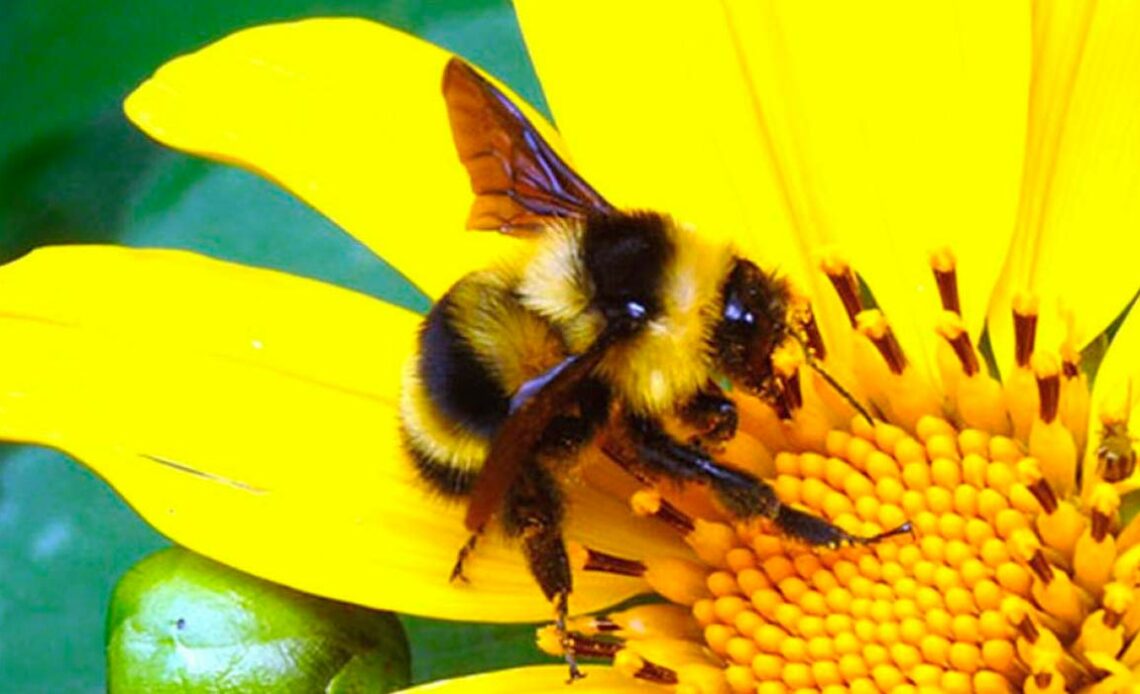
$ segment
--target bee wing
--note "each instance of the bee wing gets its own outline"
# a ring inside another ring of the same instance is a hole
[[[471,532],[478,532],[499,508],[503,498],[520,471],[534,453],[544,432],[555,417],[570,408],[575,402],[577,386],[588,377],[604,356],[613,339],[604,332],[586,352],[568,358],[547,372],[527,383],[513,399],[509,416],[497,431],[471,494],[466,512],[465,525]]]
[[[503,93],[463,61],[453,57],[446,66],[442,89],[459,158],[468,171],[476,198],[468,218],[468,228],[509,232],[540,229],[550,218],[580,218],[592,213],[611,212],[615,209],[560,158],[519,110]]]

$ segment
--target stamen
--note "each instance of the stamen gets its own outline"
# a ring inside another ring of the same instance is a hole
[[[834,252],[825,256],[821,261],[821,268],[831,282],[845,308],[852,327],[856,327],[856,317],[863,309],[856,278],[847,261]]]
[[[630,504],[635,514],[639,516],[656,518],[683,535],[689,534],[695,528],[693,519],[662,497],[658,491],[650,489],[637,490],[631,497]]]
[[[1043,477],[1027,485],[1027,487],[1040,504],[1046,514],[1052,514],[1057,510],[1058,504],[1056,496],[1047,481]]]
[[[1060,498],[1068,497],[1075,485],[1077,465],[1077,453],[1076,442],[1071,431],[1067,428],[1058,416],[1060,404],[1060,377],[1059,360],[1052,353],[1038,352],[1030,359],[1036,381],[1039,404],[1036,417],[1031,420],[1028,434],[1029,454],[1039,460],[1042,471]]]
[[[1120,623],[1123,617],[1123,613],[1105,609],[1104,615],[1104,625],[1110,629],[1115,629]]]
[[[588,615],[579,617],[571,618],[568,622],[567,629],[572,632],[580,633],[588,636],[600,633],[610,633],[619,631],[622,627],[610,618],[599,616]]]
[[[931,254],[930,261],[937,284],[943,309],[958,315],[961,313],[956,276],[956,259],[951,250],[945,247],[935,251]]]
[[[790,376],[779,379],[781,387],[782,399],[791,415],[803,407],[803,397],[800,385],[800,380],[799,373],[797,372]]]
[[[1114,628],[1123,621],[1124,617],[1133,606],[1136,600],[1135,592],[1130,586],[1114,581],[1106,586],[1102,603],[1105,609],[1105,624],[1110,628]]]
[[[721,568],[727,567],[727,555],[737,544],[737,536],[735,530],[726,524],[696,518],[693,530],[685,538],[686,543],[690,546],[701,560],[712,567]]]
[[[1090,529],[1091,538],[1098,543],[1102,542],[1107,538],[1114,517],[1095,509],[1092,514],[1092,519]]]
[[[1033,370],[1037,380],[1039,399],[1039,418],[1046,423],[1050,423],[1057,417],[1060,397],[1060,375],[1056,358],[1049,353],[1035,354],[1031,359]]]
[[[593,571],[633,577],[643,577],[647,570],[647,566],[639,561],[619,557],[589,548],[577,542],[569,542],[567,548],[569,557],[572,565],[583,571]]]
[[[1112,485],[1101,482],[1094,486],[1088,496],[1088,505],[1090,509],[1091,521],[1087,529],[1083,531],[1076,543],[1073,554],[1073,573],[1076,580],[1081,587],[1095,595],[1100,593],[1112,578],[1113,567],[1117,559],[1116,542],[1110,533],[1112,527],[1116,520],[1120,506],[1120,496]]]
[[[1035,624],[1027,614],[1023,614],[1020,620],[1014,620],[1015,627],[1021,636],[1029,643],[1036,643],[1039,637],[1039,632]]]
[[[946,340],[953,349],[966,376],[973,376],[979,372],[979,364],[976,353],[970,341],[964,325],[960,317],[955,313],[945,313],[937,328],[938,333]]]
[[[1060,493],[1053,477],[1047,474],[1047,469],[1036,458],[1025,457],[1015,466],[1019,474],[1025,481],[1025,488],[1015,484],[1011,487],[1009,496],[1012,503],[1027,515],[1035,515],[1037,533],[1045,544],[1067,558],[1072,556],[1073,549],[1087,525],[1087,517],[1067,499],[1067,493]],[[1029,503],[1020,503],[1019,498],[1019,489],[1030,492],[1027,496],[1032,497]],[[1038,514],[1031,501],[1039,502],[1044,513]],[[1037,537],[1031,535],[1035,543]]]
[[[1073,433],[1077,449],[1082,451],[1086,448],[1091,401],[1088,376],[1081,371],[1081,356],[1071,336],[1060,346],[1062,381],[1060,399],[1061,403],[1059,416],[1065,427]],[[1086,471],[1082,470],[1082,481],[1087,484],[1092,478],[1091,470]]]
[[[692,641],[700,638],[701,630],[694,617],[691,610],[677,605],[663,604],[649,604],[636,606],[595,619],[601,631],[625,638],[668,637],[686,639]]]
[[[1016,558],[1024,562],[1036,575],[1044,583],[1048,583],[1053,580],[1054,569],[1042,552],[1039,540],[1034,532],[1026,528],[1019,528],[1012,532],[1009,539],[1009,546],[1012,553]]]
[[[1054,573],[1053,568],[1039,548],[1030,558],[1028,562],[1029,566],[1042,582],[1047,583],[1052,582]]]
[[[860,312],[857,317],[856,329],[870,339],[880,353],[891,372],[897,375],[902,374],[907,362],[904,354],[888,323],[882,313],[875,309]]]
[[[1030,358],[1035,348],[1035,337],[1038,315],[1038,306],[1039,302],[1036,296],[1024,293],[1018,293],[1013,300],[1013,314],[1015,334],[1015,357],[1017,365],[1023,367],[1028,367]]]
[[[536,629],[536,642],[540,650],[552,656],[563,656],[568,645],[575,656],[593,658],[612,659],[624,646],[620,641],[605,641],[574,632],[563,634],[553,625],[548,625]]]
[[[653,558],[647,560],[644,579],[655,592],[676,604],[689,606],[710,595],[707,586],[708,569],[701,564],[678,558]]]
[[[674,685],[678,683],[677,673],[673,670],[650,662],[628,648],[618,650],[614,658],[614,667],[628,676],[663,685]]]

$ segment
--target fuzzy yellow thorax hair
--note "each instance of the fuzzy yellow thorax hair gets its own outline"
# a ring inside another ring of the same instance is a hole
[[[663,273],[660,301],[662,310],[636,338],[614,349],[598,367],[601,375],[636,413],[659,415],[669,413],[703,387],[710,378],[711,360],[710,339],[722,308],[721,289],[735,255],[730,247],[701,238],[691,227],[668,221],[664,229],[674,250]],[[571,352],[582,353],[597,338],[606,323],[600,313],[591,308],[592,287],[581,256],[581,223],[560,223],[541,237],[525,268],[519,289],[523,303],[558,326]]]

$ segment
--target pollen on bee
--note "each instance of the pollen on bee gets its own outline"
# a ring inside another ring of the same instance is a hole
[[[827,351],[817,322],[809,300],[802,296],[795,296],[793,302],[795,319],[794,323],[799,327],[803,334],[804,341],[811,356],[817,360],[822,361],[827,358]]]
[[[660,492],[654,489],[638,489],[630,498],[630,507],[636,515],[656,518],[683,535],[690,533],[694,527],[694,520],[661,496]]]
[[[578,633],[572,632],[562,635],[556,627],[548,625],[536,629],[536,643],[540,650],[550,655],[559,656],[565,655],[566,649],[571,648],[575,656],[587,658],[612,659],[623,648],[623,644],[620,640],[595,638]]]

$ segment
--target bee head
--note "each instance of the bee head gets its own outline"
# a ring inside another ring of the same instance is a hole
[[[762,270],[750,261],[737,258],[722,288],[723,305],[720,318],[713,336],[715,356],[719,370],[736,385],[753,394],[762,395],[771,390],[772,370],[771,355],[791,334],[788,322],[789,292],[786,282]]]

